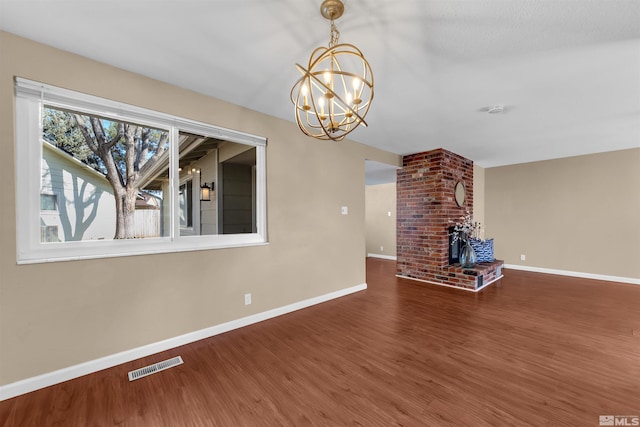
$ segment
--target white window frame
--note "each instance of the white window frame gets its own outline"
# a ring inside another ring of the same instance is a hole
[[[16,197],[17,262],[20,264],[175,252],[214,249],[267,244],[266,203],[266,138],[187,119],[17,77],[16,84]],[[168,130],[170,134],[170,207],[173,219],[168,236],[155,238],[49,243],[41,243],[39,226],[42,143],[42,117],[44,105],[73,110],[122,121],[128,121],[151,127]],[[192,133],[256,147],[257,180],[256,185],[257,233],[219,235],[180,236],[179,213],[177,194],[180,181],[178,167],[179,156],[178,135],[180,131]]]

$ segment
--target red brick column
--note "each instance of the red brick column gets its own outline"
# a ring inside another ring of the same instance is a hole
[[[397,274],[401,276],[440,283],[445,283],[448,277],[455,279],[448,267],[448,227],[453,224],[449,221],[457,222],[468,212],[473,213],[473,161],[443,149],[436,150],[405,156],[403,160],[403,168],[397,173]],[[466,190],[464,206],[460,207],[455,203],[454,188],[458,181],[463,182]]]

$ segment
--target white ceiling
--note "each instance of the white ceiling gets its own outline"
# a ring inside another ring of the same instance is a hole
[[[640,146],[640,0],[605,0],[593,1],[573,0],[345,0],[345,15],[337,22],[342,41],[356,44],[369,60],[375,76],[375,98],[367,119],[369,127],[357,129],[350,137],[357,141],[403,155],[443,147],[487,167],[629,148]],[[0,0],[0,28],[9,32],[284,119],[293,121],[293,107],[288,96],[298,76],[294,63],[306,63],[313,48],[328,43],[329,23],[319,14],[319,0]],[[503,103],[507,112],[493,115],[480,110]]]

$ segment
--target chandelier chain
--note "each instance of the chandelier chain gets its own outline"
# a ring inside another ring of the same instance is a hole
[[[335,24],[333,19],[331,19],[330,39],[329,44],[329,48],[331,48],[335,47],[338,43],[340,35],[340,33]]]

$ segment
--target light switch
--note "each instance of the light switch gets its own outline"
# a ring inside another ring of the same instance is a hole
[[[341,211],[342,215],[347,215],[348,213],[348,207],[346,206],[342,206]]]

